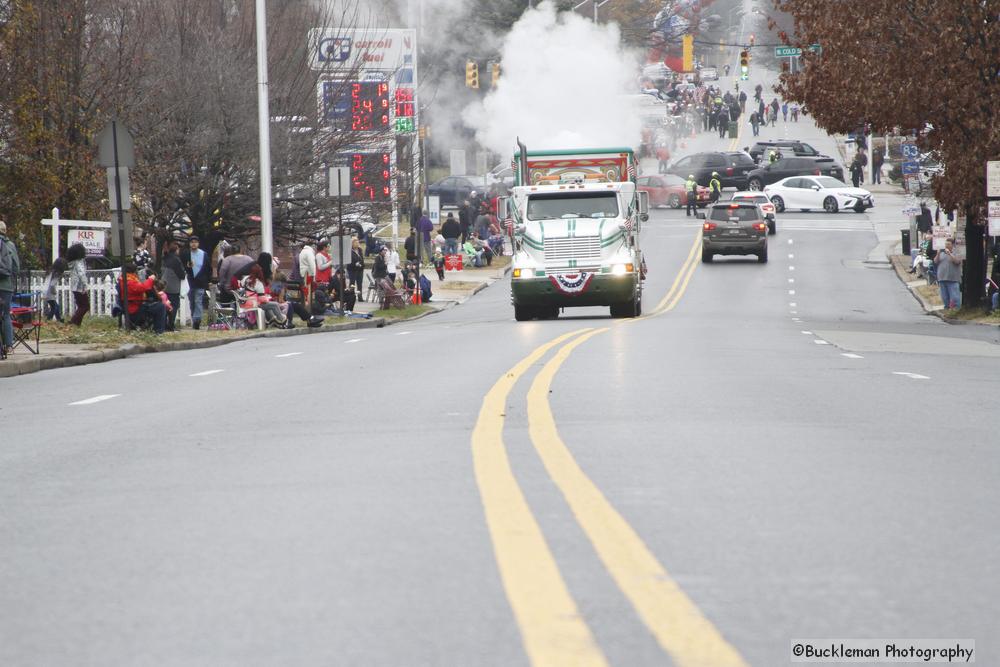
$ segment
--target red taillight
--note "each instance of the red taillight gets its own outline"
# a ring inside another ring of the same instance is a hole
[[[767,224],[758,222],[753,224],[753,229],[757,231],[766,231],[767,227]]]
[[[703,231],[708,231],[715,230],[717,226],[714,222],[710,222],[706,221],[703,225]]]
[[[726,167],[726,175],[728,176],[732,176],[733,174],[733,169],[732,167],[728,167],[727,169]]]

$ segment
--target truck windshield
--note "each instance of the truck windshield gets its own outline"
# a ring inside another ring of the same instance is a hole
[[[529,199],[527,209],[527,219],[536,220],[559,218],[574,218],[583,217],[587,218],[616,217],[619,210],[616,192],[593,192],[589,193],[581,192],[573,193],[561,192],[559,193],[532,195]]]

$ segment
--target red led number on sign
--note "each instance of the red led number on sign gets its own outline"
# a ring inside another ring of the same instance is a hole
[[[389,128],[389,114],[385,112],[389,109],[388,84],[383,82],[356,82],[351,84],[351,130],[363,131]]]
[[[391,155],[387,153],[353,153],[351,159],[352,199],[362,201],[388,201],[391,196]]]

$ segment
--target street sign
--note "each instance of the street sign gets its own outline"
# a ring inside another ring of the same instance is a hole
[[[1000,236],[1000,200],[988,201],[988,212],[989,234],[991,236]]]
[[[68,230],[67,239],[67,247],[71,246],[77,243],[82,244],[85,248],[88,256],[103,256],[105,248],[106,238],[105,232],[101,230],[86,229],[82,230],[76,229]]]
[[[328,167],[328,197],[348,197],[351,193],[351,167]]]
[[[114,167],[110,167],[106,169],[109,195],[109,207],[111,211],[117,211],[118,202],[120,201],[123,210],[130,210],[131,204],[130,185],[128,167],[122,167],[118,170],[119,174],[117,181],[121,187],[116,189],[116,176]],[[116,190],[120,189],[120,195]]]
[[[797,57],[802,55],[803,49],[799,47],[781,46],[779,47],[775,47],[775,57]],[[818,44],[813,44],[808,47],[808,50],[818,54],[822,52],[822,47]]]
[[[1000,198],[1000,161],[988,161],[986,164],[986,175],[987,189],[986,196],[989,198]]]
[[[914,144],[902,144],[901,146],[903,157],[912,159],[919,157],[919,151],[918,147]]]
[[[907,175],[912,175],[919,174],[920,166],[918,162],[914,161],[904,161],[901,165],[902,174]]]
[[[97,141],[99,150],[98,161],[99,165],[105,167],[122,167],[135,168],[134,144],[132,137],[126,127],[117,120],[111,120],[97,136]],[[117,160],[115,153],[117,147]]]

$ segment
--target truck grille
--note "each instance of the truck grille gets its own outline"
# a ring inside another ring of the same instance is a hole
[[[544,250],[545,262],[547,266],[569,266],[572,259],[576,261],[573,266],[579,267],[597,266],[601,263],[601,240],[599,236],[588,236],[586,237],[551,238],[544,239]]]

